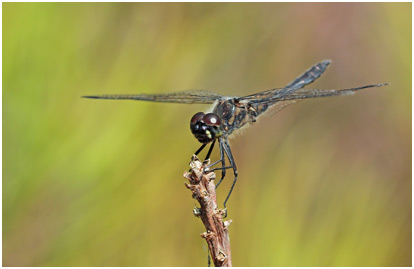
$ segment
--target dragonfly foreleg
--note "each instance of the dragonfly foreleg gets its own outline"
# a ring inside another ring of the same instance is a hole
[[[196,156],[205,148],[206,144],[202,144],[202,145],[193,155],[193,156],[196,155]]]
[[[216,140],[213,140],[208,152],[205,158],[204,162],[205,162],[209,159],[215,144]]]

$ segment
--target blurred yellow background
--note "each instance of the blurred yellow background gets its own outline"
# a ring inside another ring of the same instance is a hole
[[[311,86],[315,88],[346,88],[375,83],[390,82],[391,86],[366,90],[351,96],[302,101],[272,116],[263,118],[231,142],[234,157],[239,168],[239,181],[228,204],[233,262],[234,266],[411,266],[411,3],[79,3],[3,3],[3,266],[205,266],[207,257],[206,244],[199,234],[205,231],[200,220],[191,215],[195,202],[183,184],[190,157],[200,145],[189,130],[189,120],[194,113],[209,108],[204,105],[161,104],[145,102],[80,99],[83,94],[154,93],[193,89],[205,89],[228,95],[245,95],[285,85],[312,65],[324,59],[334,60],[327,72]],[[218,190],[221,205],[232,180],[231,173]]]

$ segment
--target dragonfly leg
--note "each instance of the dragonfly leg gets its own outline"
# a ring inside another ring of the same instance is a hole
[[[238,172],[230,149],[227,138],[225,138],[223,148],[224,146],[224,150],[230,162],[230,164],[233,169],[234,176],[234,180],[231,187],[229,192],[224,202],[224,207],[226,211],[225,216],[223,217],[227,217],[227,210],[226,206],[227,202],[230,197],[235,185],[237,181]]]
[[[232,167],[225,167],[225,158],[224,156],[222,142],[219,143],[220,147],[220,150],[221,158],[217,161],[205,167],[203,171],[203,174],[216,170],[222,170],[222,176],[219,182],[216,186],[216,189],[218,186],[224,178],[226,174],[226,169],[230,168]],[[211,145],[207,154],[205,158],[204,163],[208,160],[211,154],[215,144],[216,140],[214,140]],[[222,162],[222,167],[220,168],[211,169],[211,171],[209,168],[215,165],[220,162]],[[196,155],[198,154],[205,148],[206,144],[203,144],[196,152],[194,155]]]
[[[223,148],[223,142],[222,138],[219,138],[220,155],[220,159],[217,161],[209,165],[205,168],[205,172],[209,172],[217,170],[221,170],[223,172],[219,181],[216,185],[216,190],[220,184],[223,180],[226,175],[226,169],[233,168],[230,166],[231,167],[226,167],[225,164],[225,156]],[[222,163],[222,167],[212,168],[214,169],[208,169],[211,167],[219,163],[220,162]]]
[[[215,187],[217,189],[219,185],[220,185],[224,178],[226,174],[226,169],[222,169],[225,168],[225,158],[223,148],[223,144],[222,139],[221,137],[219,142],[220,152],[220,159],[222,163],[222,168],[221,166],[222,173],[221,178],[218,182]]]
[[[214,140],[211,145],[207,154],[204,160],[205,163],[209,158],[211,154],[215,144],[215,140]],[[195,152],[193,156],[196,155],[196,156],[205,148],[207,144],[202,144],[202,146]]]
[[[216,140],[213,140],[213,141],[205,158],[204,162],[205,162],[209,159],[215,144]]]
[[[234,179],[230,190],[224,202],[224,208],[226,209],[226,205],[228,200],[230,197],[236,183],[238,174],[237,169],[235,165],[234,158],[233,158],[227,138],[220,137],[219,139],[220,155],[220,159],[214,163],[210,164],[204,168],[203,173],[209,172],[217,170],[221,170],[222,174],[220,179],[216,185],[216,190],[226,176],[226,170],[232,168],[234,175]],[[214,140],[208,152],[205,160],[207,160],[210,156],[215,144],[215,140]],[[203,144],[197,151],[195,154],[196,155],[202,151],[207,144]],[[219,163],[220,161],[223,166],[217,168],[209,169],[211,167]],[[230,166],[226,166],[225,157],[227,156],[230,162]],[[225,217],[227,216],[227,209],[225,215]]]
[[[206,144],[202,144],[202,146],[193,154],[197,156],[201,151],[205,148]]]

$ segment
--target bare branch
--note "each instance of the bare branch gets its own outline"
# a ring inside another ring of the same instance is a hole
[[[205,239],[206,239],[213,262],[216,267],[228,267],[232,266],[231,257],[230,240],[228,230],[231,220],[223,221],[223,217],[225,214],[225,210],[217,208],[216,196],[214,178],[215,180],[215,173],[211,172],[203,173],[204,164],[200,162],[194,154],[193,160],[190,164],[191,172],[186,171],[183,176],[188,179],[190,183],[185,183],[186,187],[192,191],[193,197],[200,203],[200,208],[195,208],[193,212],[195,216],[200,217],[207,231],[200,235]]]

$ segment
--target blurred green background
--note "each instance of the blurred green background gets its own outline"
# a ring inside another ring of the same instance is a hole
[[[329,69],[312,87],[321,88],[346,88],[375,83],[390,82],[391,86],[366,90],[352,96],[302,101],[275,115],[263,118],[230,143],[239,169],[239,181],[228,204],[233,262],[235,266],[411,266],[411,3],[126,3],[3,3],[3,266],[205,266],[207,257],[206,244],[199,234],[205,231],[200,220],[191,215],[195,202],[183,184],[190,157],[200,145],[189,130],[189,120],[195,112],[206,110],[206,106],[80,99],[83,94],[154,93],[193,89],[205,89],[228,95],[245,95],[285,85],[312,65],[324,59],[334,60]],[[221,205],[232,180],[230,175],[218,191]]]

